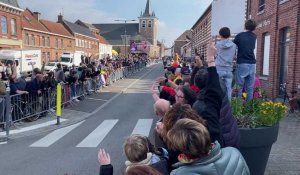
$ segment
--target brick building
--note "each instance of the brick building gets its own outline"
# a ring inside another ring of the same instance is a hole
[[[300,59],[299,61],[300,53],[300,0],[278,0],[270,1],[260,0],[252,1],[248,0],[248,18],[254,19],[258,25],[255,32],[257,35],[257,50],[256,54],[257,60],[257,74],[260,78],[264,89],[268,89],[268,96],[272,97],[276,97],[281,94],[280,89],[280,85],[287,82],[288,91],[300,89]]]
[[[100,30],[93,25],[91,24],[86,23],[80,20],[77,20],[75,23],[79,25],[89,29],[96,37],[98,39],[99,45],[99,58],[101,59],[105,58],[109,55],[110,56],[112,56],[112,47],[104,37],[100,35]]]
[[[42,61],[48,62],[49,61],[54,61],[58,60],[63,52],[74,52],[75,39],[64,27],[62,24],[40,19],[40,15],[42,15],[38,12],[32,12],[27,8],[22,14],[22,28],[23,48],[30,49],[41,49],[42,57]]]
[[[21,48],[22,46],[22,42],[21,21],[21,14],[24,10],[19,7],[17,0],[0,0],[0,15],[1,19],[0,32],[0,49],[6,49]]]
[[[22,32],[23,48],[28,49],[41,49],[42,57],[42,61],[48,62],[51,58],[51,47],[50,43],[51,39],[50,38],[52,34],[48,31],[46,27],[40,22],[40,13],[36,12],[32,12],[28,9],[26,9],[22,14]]]
[[[138,18],[139,23],[127,23],[127,20],[123,23],[101,24],[92,24],[100,30],[100,34],[107,40],[120,55],[124,56],[130,54],[148,54],[149,57],[154,58],[160,57],[161,49],[157,44],[158,32],[158,19],[152,9],[151,4],[151,0],[147,0],[145,11],[141,13],[141,14]],[[137,45],[137,49],[129,48],[133,42]]]
[[[50,50],[51,48],[50,55],[50,60],[59,60],[60,56],[64,53],[66,52],[73,53],[75,50],[75,39],[72,35],[72,34],[67,31],[62,24],[46,20],[40,20],[40,21],[48,30],[51,33],[50,38]]]
[[[75,52],[81,53],[83,55],[93,58],[99,58],[99,42],[95,35],[87,28],[82,26],[68,21],[64,19],[62,15],[59,15],[58,18],[58,22],[62,24],[73,36],[75,39]]]
[[[189,38],[193,37],[192,36],[192,32],[191,30],[187,30],[179,36],[174,42],[174,47],[173,45],[174,52],[173,50],[174,54],[173,52],[174,56],[176,53],[182,57],[186,54],[185,53],[181,51],[181,48],[186,44],[189,42]]]
[[[193,25],[191,29],[192,31],[192,44],[191,42],[192,48],[192,55],[195,56],[195,49],[197,49],[198,54],[203,55],[206,60],[206,53],[208,42],[211,36],[211,27],[212,9],[212,5],[209,5],[209,6],[204,12],[194,25]]]

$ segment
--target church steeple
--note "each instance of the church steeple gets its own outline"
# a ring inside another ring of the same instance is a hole
[[[143,13],[143,17],[150,17],[155,16],[154,11],[152,11],[151,0],[147,0],[147,2],[144,14]]]

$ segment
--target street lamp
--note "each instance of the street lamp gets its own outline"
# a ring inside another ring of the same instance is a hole
[[[132,22],[137,21],[133,19],[131,20],[122,19],[124,20],[120,19],[117,19],[119,20],[114,20],[120,22],[124,22],[125,24],[125,28],[124,35],[121,35],[121,37],[123,41],[124,43],[125,41],[125,58],[127,58],[127,42],[130,38],[130,35],[127,35],[127,33],[126,26],[127,22]]]

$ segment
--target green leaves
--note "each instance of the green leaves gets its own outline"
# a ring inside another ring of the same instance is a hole
[[[287,106],[280,104],[282,103],[276,103],[259,98],[254,99],[251,101],[247,103],[244,102],[242,98],[241,98],[236,97],[232,99],[231,105],[233,114],[237,121],[239,127],[244,128],[255,128],[263,126],[272,126],[279,122],[283,117],[287,110]]]

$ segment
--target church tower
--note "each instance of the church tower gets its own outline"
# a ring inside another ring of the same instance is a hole
[[[147,2],[146,7],[144,12],[142,12],[139,18],[139,33],[146,37],[149,42],[154,46],[157,46],[157,26],[158,21],[155,15],[154,11],[152,11],[151,0],[147,0]]]

